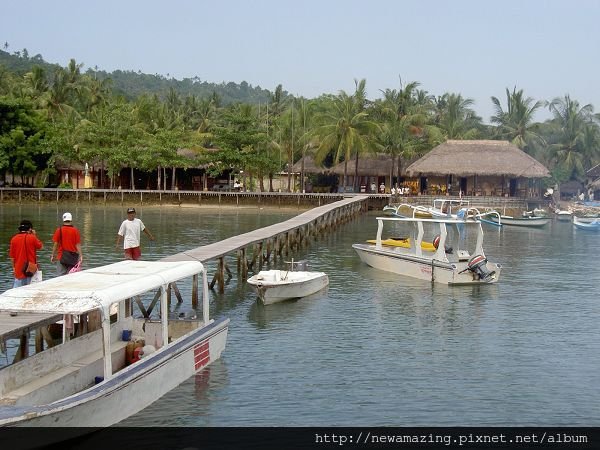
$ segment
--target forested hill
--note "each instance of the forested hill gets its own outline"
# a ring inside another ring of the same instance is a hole
[[[199,98],[205,98],[217,94],[222,104],[227,104],[240,102],[253,104],[260,103],[265,103],[269,101],[270,91],[259,86],[254,87],[243,81],[239,84],[231,82],[217,84],[201,80],[197,77],[180,80],[163,76],[158,74],[152,75],[139,72],[119,70],[109,73],[105,71],[88,68],[86,73],[99,79],[111,78],[113,93],[121,94],[131,100],[144,93],[157,94],[162,97],[166,95],[171,88],[182,96],[189,96],[194,95]],[[50,79],[55,68],[61,65],[46,62],[40,54],[31,57],[25,49],[13,54],[0,50],[0,65],[12,72],[22,75],[30,71],[35,66],[42,66]],[[273,86],[273,91],[277,88]]]

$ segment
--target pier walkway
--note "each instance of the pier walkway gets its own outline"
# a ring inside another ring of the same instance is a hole
[[[215,277],[211,283],[211,289],[218,281],[220,293],[224,291],[224,282],[225,272],[232,276],[225,260],[226,256],[236,254],[238,271],[245,280],[249,270],[253,270],[257,263],[259,271],[264,262],[269,262],[271,256],[275,259],[283,253],[287,254],[291,248],[298,248],[308,241],[310,237],[315,236],[346,222],[368,208],[368,196],[362,195],[344,199],[333,203],[314,208],[286,221],[262,228],[207,245],[196,248],[163,258],[163,261],[197,260],[203,263],[218,260],[218,268]],[[251,258],[248,251],[249,247],[253,249]]]

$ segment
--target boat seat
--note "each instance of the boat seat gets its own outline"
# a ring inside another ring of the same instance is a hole
[[[39,377],[8,392],[0,399],[0,405],[8,405],[42,403],[53,401],[66,395],[61,391],[60,385],[67,385],[66,380],[79,381],[73,384],[81,388],[67,394],[70,395],[94,383],[94,376],[102,375],[103,367],[102,359],[103,355],[103,351],[99,349],[75,361],[69,365],[58,369]],[[122,351],[124,357],[124,350],[127,345],[125,341],[111,342],[111,349],[113,357],[113,371],[115,368],[115,355]],[[47,394],[42,396],[36,395],[42,389],[48,393],[53,392],[62,392],[57,399],[48,399]],[[85,379],[77,380],[81,372],[88,367],[95,375],[84,376]]]

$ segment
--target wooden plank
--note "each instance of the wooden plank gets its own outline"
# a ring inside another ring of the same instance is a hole
[[[56,322],[62,319],[62,315],[34,313],[20,313],[15,316],[11,316],[9,312],[0,312],[0,339],[5,340],[7,339],[18,338],[24,333],[40,327],[43,327]]]

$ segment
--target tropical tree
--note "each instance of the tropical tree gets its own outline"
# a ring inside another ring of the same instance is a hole
[[[593,132],[587,129],[596,125],[593,121],[593,107],[590,103],[581,107],[577,101],[571,99],[568,94],[561,98],[556,98],[548,105],[553,117],[554,133],[548,149],[549,156],[555,164],[562,167],[564,173],[571,178],[582,178],[585,172],[586,155],[597,155],[598,147],[590,148],[590,146],[597,146],[597,141],[590,141],[590,136]]]
[[[240,104],[232,107],[224,113],[223,118],[224,122],[219,126],[215,127],[214,136],[216,146],[219,150],[213,159],[213,163],[209,171],[216,175],[227,171],[243,169],[245,178],[247,173],[257,173],[260,184],[260,189],[264,191],[263,180],[263,174],[268,173],[274,158],[266,154],[268,138],[265,132],[261,129],[257,115],[249,104]]]
[[[316,120],[318,124],[312,134],[318,138],[319,144],[315,154],[315,161],[320,165],[328,155],[333,154],[333,163],[336,164],[344,160],[344,189],[347,185],[348,175],[348,161],[356,155],[373,151],[377,146],[375,138],[380,129],[379,125],[371,120],[367,111],[362,110],[360,84],[357,84],[357,90],[356,95],[352,96],[341,90],[337,96],[326,96],[325,110],[317,114]],[[358,181],[355,176],[355,183]]]
[[[400,85],[400,89],[387,89],[383,92],[383,99],[375,103],[376,118],[383,124],[380,139],[381,146],[391,158],[390,173],[391,180],[395,173],[399,180],[403,161],[412,159],[430,149],[434,145],[441,142],[442,137],[436,126],[430,124],[430,114],[434,106],[434,98],[425,91],[418,89],[419,82],[410,82],[406,86]]]
[[[477,116],[475,112],[472,108],[474,101],[468,98],[463,98],[461,94],[446,93],[438,100],[440,104],[444,105],[439,114],[438,120],[435,124],[441,131],[446,139],[474,139],[478,136],[481,125],[481,118]]]
[[[46,124],[42,117],[34,110],[31,104],[20,100],[4,99],[0,97],[0,169],[8,168],[14,175],[20,175],[22,184],[27,184],[26,178],[34,176],[40,170],[44,170],[47,166],[49,155],[49,150],[44,144],[46,133]]]
[[[515,86],[512,93],[506,87],[506,97],[507,107],[506,112],[502,107],[500,100],[496,97],[490,97],[494,106],[494,114],[491,118],[491,122],[498,125],[496,132],[498,137],[509,141],[526,152],[531,154],[533,144],[539,144],[543,145],[544,140],[538,132],[538,128],[534,121],[534,116],[536,111],[545,106],[546,102],[542,101],[534,101],[533,98],[524,96],[523,90],[517,90]]]

